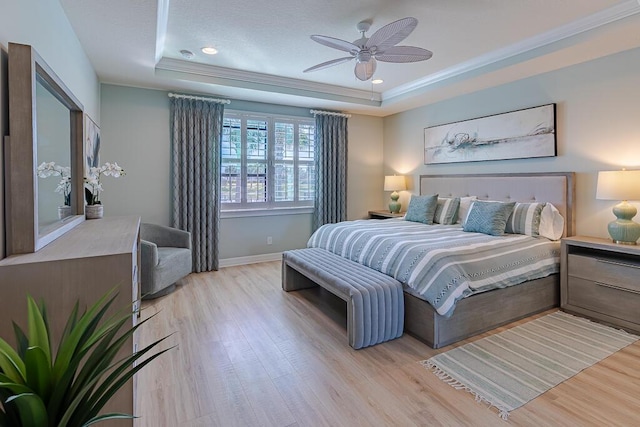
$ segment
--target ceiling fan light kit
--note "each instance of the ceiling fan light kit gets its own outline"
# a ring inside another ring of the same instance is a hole
[[[352,42],[321,35],[311,35],[311,39],[323,45],[349,53],[350,55],[321,63],[307,69],[303,72],[316,71],[356,59],[354,73],[359,80],[364,81],[371,79],[376,70],[377,61],[396,63],[407,63],[427,60],[433,56],[431,51],[419,47],[409,46],[395,46],[406,38],[416,27],[418,23],[417,18],[408,17],[393,22],[380,28],[369,39],[365,35],[372,25],[367,21],[362,21],[355,26],[361,34],[361,38]]]

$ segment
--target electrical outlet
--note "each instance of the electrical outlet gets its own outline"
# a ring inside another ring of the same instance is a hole
[[[272,236],[268,236],[267,239],[267,245],[272,245]]]

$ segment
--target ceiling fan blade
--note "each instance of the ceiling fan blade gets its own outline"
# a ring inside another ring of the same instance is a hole
[[[433,54],[430,50],[412,46],[394,46],[387,49],[381,54],[376,54],[375,57],[378,61],[397,63],[405,63],[416,62],[430,59]]]
[[[384,26],[376,31],[369,39],[364,46],[368,48],[375,46],[382,51],[390,47],[395,45],[406,38],[416,27],[418,23],[417,19],[412,17],[408,17],[393,22]]]
[[[350,61],[355,57],[351,56],[349,57],[344,57],[324,62],[304,70],[303,72],[311,72],[319,70],[326,68],[346,62]]]
[[[352,43],[347,41],[327,36],[319,35],[311,35],[310,38],[320,44],[336,49],[351,53],[355,52],[356,53],[361,49]]]
[[[377,63],[375,58],[371,58],[368,62],[357,62],[355,67],[354,72],[357,78],[362,81],[366,81],[370,79],[373,75],[376,69]]]

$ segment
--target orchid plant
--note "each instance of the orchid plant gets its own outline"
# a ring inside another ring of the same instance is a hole
[[[85,186],[85,197],[88,205],[96,205],[101,204],[99,198],[100,192],[104,190],[100,181],[101,175],[108,176],[112,176],[115,178],[126,175],[124,169],[115,162],[111,163],[107,162],[103,165],[98,167],[91,167],[89,170],[88,176],[84,178]]]
[[[64,206],[71,206],[71,171],[70,167],[57,165],[53,162],[42,162],[37,169],[37,173],[40,178],[47,178],[51,176],[60,176],[61,179],[55,191],[57,193],[62,193],[64,200]]]

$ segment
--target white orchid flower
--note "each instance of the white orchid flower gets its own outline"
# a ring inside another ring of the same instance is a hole
[[[99,194],[103,189],[100,180],[101,175],[108,176],[112,176],[115,178],[125,175],[125,170],[115,162],[111,163],[107,162],[100,167],[91,167],[88,172],[88,176],[84,178],[86,188],[90,191],[92,196],[91,199],[90,204],[99,203]]]

